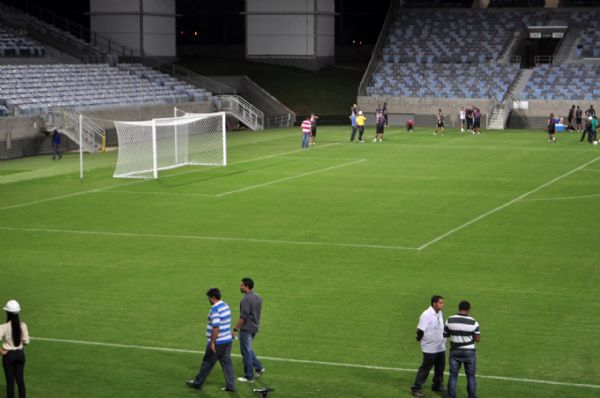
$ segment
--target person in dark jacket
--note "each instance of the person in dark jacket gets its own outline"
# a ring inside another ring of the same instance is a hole
[[[54,129],[52,136],[52,145],[53,155],[52,159],[56,161],[56,158],[60,159],[62,158],[62,154],[60,152],[61,135],[57,129]]]

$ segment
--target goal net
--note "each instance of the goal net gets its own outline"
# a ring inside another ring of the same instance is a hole
[[[118,157],[114,177],[119,178],[158,178],[158,171],[189,165],[226,166],[226,143],[225,112],[218,113],[196,114],[187,113],[183,116],[177,117],[127,122],[115,121],[118,138]]]

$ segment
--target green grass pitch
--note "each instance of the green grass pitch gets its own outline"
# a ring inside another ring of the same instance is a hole
[[[577,135],[561,133],[557,144],[547,144],[544,132],[522,131],[485,132],[479,137],[451,130],[444,136],[434,136],[428,127],[409,135],[402,129],[387,128],[384,143],[371,143],[373,128],[368,129],[366,144],[349,143],[349,127],[319,127],[317,146],[301,151],[299,128],[228,134],[229,166],[220,168],[183,168],[161,173],[158,181],[112,179],[116,152],[85,156],[86,179],[78,180],[78,155],[69,153],[60,161],[51,161],[49,156],[0,162],[0,300],[19,299],[33,338],[27,350],[26,380],[31,397],[220,397],[224,376],[217,365],[201,392],[189,390],[183,381],[194,376],[200,362],[208,303],[204,291],[219,286],[237,318],[240,278],[251,276],[264,299],[263,324],[254,346],[268,371],[255,385],[275,387],[272,398],[408,397],[421,356],[414,334],[417,321],[432,294],[442,294],[447,300],[445,316],[454,313],[459,300],[468,299],[481,326],[482,340],[478,347],[479,394],[483,397],[596,397],[600,396],[599,290],[600,282],[600,147],[578,142]],[[251,386],[238,384],[238,397],[252,397]],[[459,397],[466,397],[465,377],[459,378]],[[237,376],[241,374],[241,358],[233,357]]]

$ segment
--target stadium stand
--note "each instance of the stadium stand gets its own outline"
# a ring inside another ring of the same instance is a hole
[[[446,7],[457,8],[455,7],[464,8],[470,8],[473,4],[473,0],[404,0],[399,2],[401,6],[407,8],[441,8]]]
[[[596,9],[580,9],[576,10],[570,10],[565,16],[570,27],[575,27],[580,29],[579,42],[577,48],[577,58],[596,58],[600,57],[600,12]]]
[[[533,74],[521,95],[521,99],[543,99],[547,100],[568,99],[572,99],[591,100],[600,98],[600,86],[598,83],[598,76],[600,76],[600,64],[594,64],[575,63],[571,64],[564,64],[559,66],[545,65],[534,68]]]
[[[545,3],[545,0],[490,0],[488,7],[495,8],[520,7],[544,7]]]
[[[0,28],[0,57],[15,57],[38,56],[45,56],[45,48],[32,40],[10,31]]]
[[[379,64],[376,71],[373,75],[373,83],[367,89],[367,95],[390,96],[423,97],[461,98],[493,98],[500,102],[504,99],[507,89],[517,76],[519,69],[519,65],[481,64],[417,64],[413,63],[405,64],[385,62]]]
[[[104,64],[55,64],[51,65],[0,65],[0,104],[6,108],[7,112],[17,115],[34,115],[47,112],[54,107],[76,107],[80,109],[104,108],[114,106],[124,107],[139,104],[173,103],[188,101],[206,101],[213,97],[211,93],[139,64],[119,64],[117,68]]]

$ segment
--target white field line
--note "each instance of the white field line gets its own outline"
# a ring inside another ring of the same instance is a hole
[[[195,197],[215,197],[218,195],[216,194],[196,193],[174,192],[147,191],[137,191],[115,190],[105,190],[104,193],[119,193],[124,194],[147,195],[155,195],[172,196]]]
[[[420,251],[463,229],[479,221],[484,218],[505,208],[550,185],[584,168],[600,159],[600,157],[596,157],[596,158],[581,165],[576,168],[553,179],[541,185],[536,188],[521,195],[487,212],[482,214],[471,220],[441,235],[418,247],[419,252]]]
[[[582,169],[581,171],[587,172],[591,172],[600,173],[600,170],[590,169]]]
[[[207,236],[195,235],[179,235],[157,234],[132,233],[128,232],[93,231],[87,230],[71,230],[43,228],[28,228],[0,226],[0,230],[11,231],[72,234],[81,235],[91,235],[138,238],[161,239],[192,240],[221,241],[230,241],[269,244],[309,246],[344,247],[351,248],[383,249],[394,250],[418,250],[414,247],[394,246],[364,244],[342,243],[333,243],[304,241],[277,240],[252,238]]]
[[[0,211],[5,210],[19,208],[51,201],[70,198],[91,193],[100,192],[116,188],[152,181],[154,179],[142,179],[120,184],[118,184],[107,187],[99,188],[83,191],[52,197],[42,199],[34,201],[26,202],[8,206],[0,207]],[[306,151],[306,149],[300,149],[279,153],[231,163],[229,165],[241,164],[283,156]],[[202,169],[189,170],[178,173],[168,174],[160,178],[168,178],[186,174],[202,172],[212,170],[212,168],[206,168]],[[332,143],[319,146],[320,147],[311,148],[311,150],[329,147],[335,145],[339,145],[339,143]]]
[[[32,337],[32,341],[41,341],[70,344],[130,349],[176,353],[196,354],[201,356],[204,352],[199,350],[181,349],[133,345],[76,340],[60,339],[37,337]],[[327,366],[365,369],[415,373],[416,369],[390,367],[323,361],[305,360],[288,358],[261,356],[260,358],[269,361]],[[600,389],[600,385],[590,384],[562,382],[558,381],[510,377],[487,375],[477,375],[477,378],[528,383],[552,385],[585,388]],[[238,353],[231,356],[240,357]]]
[[[591,194],[589,195],[574,196],[568,197],[564,197],[544,198],[524,199],[520,200],[524,202],[533,201],[545,201],[566,200],[572,200],[583,199],[600,197],[600,194]]]
[[[294,176],[287,177],[279,179],[264,183],[246,187],[222,193],[216,195],[217,197],[221,197],[233,194],[267,186],[282,182],[307,176],[343,167],[350,165],[361,163],[366,161],[366,159],[360,159],[358,160],[344,163],[333,166],[299,174]]]

